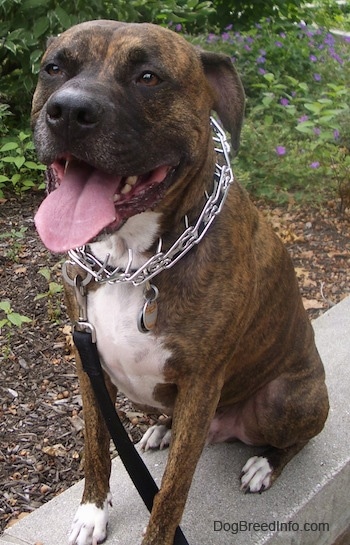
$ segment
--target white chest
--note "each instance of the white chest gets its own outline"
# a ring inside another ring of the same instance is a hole
[[[141,333],[137,327],[138,318],[144,304],[143,287],[126,284],[107,284],[102,285],[95,291],[90,292],[88,298],[88,319],[96,328],[97,343],[102,365],[115,385],[128,397],[134,402],[158,408],[164,409],[153,397],[154,388],[158,384],[164,382],[163,370],[166,361],[170,355],[170,351],[165,348],[161,338],[155,337],[153,333]],[[138,253],[140,261],[144,261],[143,252],[143,247],[147,248],[154,235],[157,225],[155,214],[151,213],[144,213],[130,219],[120,231],[106,242],[93,244],[93,250],[102,258],[109,252],[113,257],[112,264],[122,266],[127,262],[127,248],[133,247]]]
[[[162,344],[161,340],[150,333],[140,333],[137,326],[137,319],[143,304],[143,288],[126,285],[112,285],[106,284],[90,295],[88,303],[88,313],[89,319],[96,329],[98,349],[102,360],[102,365],[109,375],[113,383],[131,400],[138,403],[163,408],[153,400],[153,392],[156,384],[164,382],[163,371],[164,365],[170,353]]]

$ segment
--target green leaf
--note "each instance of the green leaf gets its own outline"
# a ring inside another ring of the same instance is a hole
[[[17,51],[17,45],[10,41],[5,41],[5,44],[4,42],[3,46],[14,54],[16,55]]]
[[[51,276],[51,272],[49,268],[46,267],[41,269],[38,272],[49,282]]]
[[[5,156],[7,157],[3,157],[2,160],[5,163],[11,163],[11,164],[15,163],[15,159],[18,157],[9,156]]]
[[[23,83],[24,88],[28,91],[31,91],[33,87],[33,80],[31,76],[29,75],[28,75],[24,77],[22,81]]]
[[[40,17],[36,22],[33,27],[33,33],[36,39],[42,36],[43,36],[48,29],[49,27],[49,22],[47,16],[43,16],[45,17]]]
[[[45,298],[48,297],[48,292],[44,293],[41,293],[36,295],[34,299],[34,301],[37,301]]]
[[[23,3],[22,8],[23,6],[23,10],[30,10],[35,8],[42,7],[48,4],[49,2],[49,0],[25,0]]]
[[[9,142],[5,144],[0,148],[0,152],[5,152],[16,149],[19,147],[17,143],[15,142]]]
[[[266,107],[270,106],[273,101],[274,101],[274,97],[270,96],[264,96],[262,100],[262,104]]]
[[[4,319],[0,320],[0,330],[1,330],[3,326],[7,325],[9,323],[7,319]]]
[[[32,161],[27,161],[23,164],[28,168],[34,170],[42,170],[44,165],[36,163]]]
[[[271,126],[273,123],[273,116],[269,115],[266,115],[264,118],[264,125],[267,126]]]
[[[10,301],[1,301],[0,304],[0,310],[2,310],[7,314],[9,314],[11,310],[11,306],[9,302]]]
[[[20,169],[23,165],[25,162],[25,157],[21,156],[15,158],[14,162],[17,168]]]
[[[21,174],[17,173],[18,174],[14,174],[11,178],[11,181],[13,185],[15,185],[19,182],[21,178]]]
[[[63,288],[62,285],[59,284],[55,282],[50,282],[49,285],[49,293],[52,295],[54,295],[61,292]]]
[[[323,108],[323,105],[317,102],[313,103],[305,103],[304,106],[306,109],[314,113],[319,114]]]
[[[18,136],[20,141],[23,142],[23,141],[29,139],[27,138],[31,138],[31,134],[25,133],[21,131]]]
[[[0,175],[0,183],[6,182],[10,180],[9,179],[8,177],[4,175]]]
[[[302,82],[300,83],[299,84],[299,88],[306,92],[309,90],[308,85],[306,83]]]
[[[302,123],[301,123],[296,126],[296,130],[297,130],[302,133],[309,134],[313,134],[314,124],[313,122],[307,121]]]
[[[264,79],[265,79],[269,82],[272,83],[275,79],[275,77],[273,73],[267,73],[263,75]]]
[[[71,26],[71,19],[67,12],[59,6],[57,6],[54,11],[54,13],[60,24],[64,29],[66,29]]]
[[[29,318],[25,316],[21,315],[17,313],[11,313],[9,314],[8,315],[8,320],[14,325],[18,327],[19,327],[24,323],[29,323],[33,321]]]

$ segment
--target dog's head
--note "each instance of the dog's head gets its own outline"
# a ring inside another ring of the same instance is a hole
[[[85,244],[104,230],[115,231],[130,217],[148,209],[157,209],[169,194],[178,194],[181,180],[194,178],[203,168],[212,149],[209,120],[211,110],[216,110],[225,128],[231,133],[233,148],[237,150],[244,109],[244,95],[240,81],[229,58],[223,55],[205,52],[192,46],[174,32],[151,24],[129,24],[111,21],[95,21],[77,25],[51,41],[43,58],[37,87],[33,98],[32,121],[35,143],[39,159],[50,167],[52,183],[48,186],[52,191],[39,209],[36,220],[39,233],[49,249],[60,252]]]

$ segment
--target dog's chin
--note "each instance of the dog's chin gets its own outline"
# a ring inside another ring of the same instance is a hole
[[[150,171],[142,173],[131,173],[127,176],[110,174],[71,155],[67,154],[57,158],[47,169],[47,188],[48,196],[42,204],[36,217],[36,225],[44,244],[51,250],[55,252],[64,252],[75,247],[84,245],[119,230],[127,219],[148,210],[154,210],[163,198],[168,188],[175,178],[177,165],[158,165]],[[54,218],[55,227],[51,226]]]

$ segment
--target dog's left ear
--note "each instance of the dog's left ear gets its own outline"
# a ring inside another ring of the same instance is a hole
[[[222,122],[224,127],[231,135],[233,151],[236,153],[239,148],[240,133],[242,127],[245,105],[245,95],[241,81],[231,61],[230,57],[223,54],[200,50],[200,56],[207,79],[214,94],[214,110],[218,113],[219,117]]]

